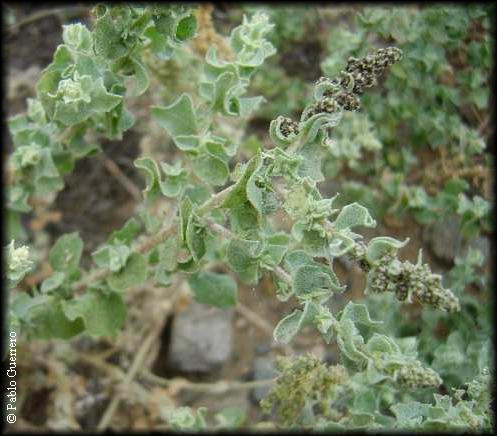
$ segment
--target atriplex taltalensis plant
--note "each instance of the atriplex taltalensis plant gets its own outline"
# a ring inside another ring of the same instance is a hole
[[[333,270],[333,260],[346,255],[355,261],[367,276],[366,294],[393,293],[400,302],[417,302],[441,311],[459,312],[459,300],[419,256],[416,264],[398,259],[398,250],[408,243],[384,235],[365,241],[355,228],[377,225],[367,208],[355,202],[336,209],[333,198],[323,198],[317,185],[324,180],[320,165],[334,145],[332,133],[344,113],[359,110],[363,92],[377,83],[390,66],[402,60],[402,52],[394,47],[382,48],[360,59],[350,57],[338,77],[321,79],[315,84],[313,99],[303,110],[298,122],[280,115],[270,123],[269,133],[275,147],[259,150],[249,161],[230,166],[240,146],[232,136],[225,120],[243,120],[265,102],[262,96],[246,96],[253,74],[276,50],[266,37],[272,27],[266,15],[257,12],[230,33],[230,57],[222,60],[213,45],[207,51],[196,95],[182,94],[171,105],[150,107],[151,118],[169,134],[182,156],[174,162],[158,162],[151,156],[141,156],[134,163],[145,175],[144,205],[138,216],[132,217],[91,255],[97,268],[85,273],[79,266],[84,243],[76,232],[62,236],[51,249],[48,257],[53,273],[36,290],[13,293],[9,311],[11,325],[29,338],[68,339],[84,332],[94,337],[117,335],[125,320],[124,290],[151,280],[158,286],[171,286],[173,275],[184,274],[197,302],[229,309],[237,302],[237,283],[231,274],[207,271],[206,264],[220,263],[230,268],[242,282],[256,284],[264,273],[272,276],[276,297],[284,302],[292,298],[302,307],[285,316],[274,328],[274,340],[286,344],[306,325],[314,325],[328,345],[333,339],[340,348],[343,366],[331,380],[312,359],[295,364],[306,378],[342,385],[347,376],[373,390],[438,388],[444,380],[416,357],[416,340],[399,340],[374,330],[383,322],[371,319],[366,304],[350,302],[337,314],[327,304],[334,294],[346,291]],[[96,20],[93,32],[78,24],[64,27],[63,41],[37,85],[37,99],[30,100],[27,114],[14,117],[9,124],[15,147],[10,159],[9,208],[16,214],[29,211],[29,197],[59,191],[63,185],[62,176],[72,170],[75,160],[98,151],[91,135],[118,138],[133,124],[133,117],[124,106],[125,97],[143,95],[149,85],[147,68],[140,58],[147,49],[163,59],[174,55],[174,49],[196,35],[196,19],[191,9],[181,6],[146,7],[98,5],[94,10]],[[9,279],[14,287],[30,267],[24,248],[15,249],[13,242],[9,247]],[[304,395],[305,419],[284,416],[284,425],[313,425],[313,404],[334,400],[333,396],[315,399]],[[178,203],[165,217],[154,211],[154,206],[166,197]],[[342,422],[353,426],[376,421],[369,408],[358,419],[349,417]],[[280,225],[276,214],[285,214],[292,223],[290,232]],[[344,416],[326,413],[326,419],[336,423]],[[375,422],[395,426],[394,420]],[[202,427],[187,416],[189,424]]]

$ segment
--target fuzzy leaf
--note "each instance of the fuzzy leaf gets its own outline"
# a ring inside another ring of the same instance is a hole
[[[370,318],[369,312],[367,306],[364,304],[358,304],[353,302],[349,302],[342,311],[341,315],[340,320],[344,319],[348,319],[355,323],[360,323],[369,326],[381,325],[384,321],[375,321]]]
[[[64,272],[77,270],[79,268],[79,264],[83,250],[83,242],[77,232],[72,233],[61,236],[50,250],[48,259],[51,266],[54,271],[60,271]]]
[[[42,282],[41,288],[41,292],[44,293],[48,293],[53,291],[61,287],[64,282],[66,278],[66,276],[64,272],[56,271],[56,272]]]
[[[166,107],[151,107],[151,114],[153,119],[170,134],[173,138],[177,136],[194,135],[197,131],[196,117],[191,98],[186,94],[182,94],[174,103]]]
[[[409,242],[409,238],[402,242],[390,237],[375,237],[370,240],[367,247],[366,257],[369,262],[374,263],[380,259],[384,255],[388,252],[392,250],[396,250],[404,246]]]
[[[160,187],[161,179],[160,173],[156,161],[151,158],[147,157],[142,157],[134,160],[134,166],[145,171],[146,188],[142,191],[145,198],[153,199],[157,196],[161,189]]]
[[[201,272],[192,276],[191,276],[188,282],[194,293],[196,301],[200,303],[218,307],[224,309],[232,307],[236,304],[237,298],[237,287],[236,283],[231,277],[224,274],[220,274],[209,272]]]
[[[137,253],[133,253],[128,259],[124,267],[118,272],[111,275],[107,280],[109,287],[117,292],[121,292],[130,287],[138,285],[144,282],[147,277],[147,259],[141,254]]]
[[[68,301],[64,301],[62,306],[64,313],[70,320],[74,321],[81,319],[85,326],[88,333],[95,338],[103,336],[108,336],[115,337],[124,324],[126,313],[126,307],[121,295],[115,292],[104,292],[100,291],[91,291],[82,296]]]
[[[257,171],[261,164],[262,160],[261,155],[257,154],[246,164],[244,172],[242,176],[238,180],[229,194],[223,202],[221,207],[227,208],[231,208],[243,205],[247,200],[246,186],[249,179],[255,171]]]
[[[338,230],[346,229],[355,226],[373,227],[376,226],[376,222],[371,216],[366,208],[362,206],[357,203],[353,203],[343,207],[339,214],[333,223]]]
[[[65,314],[61,305],[61,301],[55,298],[50,296],[40,304],[33,305],[29,310],[27,314],[28,322],[31,327],[30,332],[34,337],[41,339],[68,339],[80,333],[84,330],[84,325],[81,320],[70,320]]]
[[[224,185],[226,182],[229,175],[229,167],[225,162],[209,153],[201,153],[192,159],[192,167],[195,174],[201,179],[207,183],[216,186]]]

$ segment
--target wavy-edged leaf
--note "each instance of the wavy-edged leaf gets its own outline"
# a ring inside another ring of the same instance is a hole
[[[232,307],[237,303],[237,286],[235,281],[228,275],[209,272],[200,272],[191,276],[188,282],[194,293],[197,302],[225,309]]]

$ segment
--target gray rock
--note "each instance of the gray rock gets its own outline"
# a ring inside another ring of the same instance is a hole
[[[279,374],[276,370],[274,358],[270,353],[269,355],[256,357],[254,361],[253,380],[263,380],[275,378]],[[259,387],[251,391],[250,399],[254,404],[258,405],[261,400],[265,397],[270,389],[270,385],[262,387]]]
[[[459,219],[456,215],[451,215],[426,227],[423,231],[423,239],[425,243],[427,243],[434,255],[440,260],[450,263],[453,261],[460,249],[462,241],[462,237],[460,233]]]
[[[230,357],[232,353],[233,333],[232,329],[233,309],[224,310],[204,305],[191,301],[187,309],[175,317],[172,327],[171,342],[168,354],[168,365],[171,369],[183,372],[211,372],[219,369]]]

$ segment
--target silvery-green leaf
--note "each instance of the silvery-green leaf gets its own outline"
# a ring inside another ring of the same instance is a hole
[[[75,23],[77,24],[63,25],[63,32],[62,37],[65,44],[70,48],[84,51],[88,51],[92,48],[93,42],[92,34],[87,28],[87,27],[80,23]]]
[[[79,264],[83,250],[83,242],[76,231],[72,233],[66,234],[60,237],[52,247],[49,253],[48,259],[51,266],[54,271],[60,271],[64,272],[78,270]]]
[[[62,309],[66,317],[72,321],[83,321],[89,335],[95,338],[103,336],[115,337],[124,324],[126,313],[126,307],[121,295],[116,292],[93,291],[93,290],[71,300],[67,300],[62,303]]]
[[[247,201],[247,194],[246,189],[247,183],[250,178],[254,172],[258,170],[262,162],[262,158],[260,154],[257,154],[246,164],[244,173],[238,180],[229,194],[223,202],[221,206],[225,208],[230,208],[242,205]]]
[[[113,245],[106,244],[92,253],[92,257],[94,261],[99,267],[104,268],[109,268],[111,271],[116,272],[123,268],[127,260],[131,253],[131,251],[128,246],[121,244]]]
[[[367,248],[366,257],[369,262],[374,263],[380,259],[384,255],[392,250],[396,250],[405,246],[409,242],[409,238],[402,242],[390,237],[382,236],[384,237],[376,237],[371,239],[368,244]]]
[[[191,159],[193,171],[196,175],[205,182],[215,186],[222,185],[226,183],[229,173],[229,167],[224,161],[208,153],[200,153]]]
[[[146,257],[138,253],[133,253],[128,259],[124,267],[120,271],[110,275],[107,279],[107,283],[111,289],[118,292],[122,292],[127,288],[141,284],[147,279],[147,262]]]
[[[325,294],[329,294],[332,284],[330,276],[322,271],[318,266],[310,265],[304,265],[298,268],[293,276],[293,288],[294,292],[297,297],[304,297]]]
[[[244,240],[233,240],[229,242],[226,252],[226,261],[228,265],[233,271],[237,272],[242,280],[246,282],[255,282],[258,278],[258,258],[261,253],[262,245],[258,241]]]
[[[376,222],[371,216],[366,208],[362,206],[357,203],[352,203],[342,208],[342,209],[333,223],[337,230],[347,229],[351,227],[360,225],[366,227],[372,227],[376,226]]]
[[[135,238],[138,234],[141,228],[140,224],[137,219],[133,218],[128,219],[121,229],[112,232],[108,240],[108,243],[116,243],[125,244],[129,245]]]
[[[44,293],[48,293],[53,291],[61,287],[64,282],[66,278],[66,277],[65,273],[60,271],[56,271],[49,277],[42,282],[41,287],[41,292]]]
[[[375,321],[370,318],[369,312],[367,306],[364,304],[359,304],[349,301],[341,313],[340,319],[349,319],[355,323],[360,323],[364,325],[371,326],[381,325],[384,321]]]
[[[364,342],[353,322],[349,319],[344,319],[340,321],[340,330],[337,339],[337,343],[341,351],[351,360],[359,364],[366,363],[369,359],[367,355],[361,350],[364,346]]]
[[[183,241],[186,242],[187,236],[187,228],[190,217],[192,213],[193,204],[189,197],[185,196],[182,200],[180,204],[179,212],[180,216],[180,233]]]
[[[186,244],[192,255],[194,260],[197,262],[203,257],[206,251],[205,242],[204,240],[205,236],[205,227],[201,226],[197,221],[195,217],[194,213],[190,213],[188,220],[186,232]]]
[[[183,94],[173,103],[166,107],[151,106],[151,112],[152,118],[162,127],[167,130],[172,137],[178,136],[193,135],[197,132],[197,128],[196,117],[191,98],[187,94]]]
[[[273,333],[273,337],[275,341],[284,344],[288,344],[295,335],[300,330],[303,317],[303,311],[297,308],[295,311],[280,320],[276,326]]]
[[[121,35],[121,32],[112,19],[108,10],[104,15],[100,16],[95,23],[93,35],[94,35],[95,47],[95,51],[100,55],[108,59],[115,59],[127,54],[128,49]]]
[[[136,58],[130,58],[134,68],[133,85],[129,93],[130,96],[134,97],[142,95],[148,88],[150,84],[150,80],[149,75],[147,70],[141,61]]]
[[[224,309],[232,307],[236,304],[237,298],[237,286],[235,281],[228,275],[209,272],[201,272],[191,276],[188,282],[194,293],[197,302],[210,305]]]
[[[257,237],[259,221],[257,212],[249,202],[246,202],[239,206],[228,209],[228,215],[230,222],[230,229],[245,239],[249,239]]]
[[[160,187],[161,177],[156,161],[151,158],[147,157],[142,157],[134,160],[134,166],[145,171],[146,188],[142,191],[145,198],[149,198],[152,199],[156,197],[160,191]]]
[[[285,148],[289,146],[293,142],[296,140],[297,136],[295,133],[290,133],[287,138],[281,131],[281,124],[286,118],[282,116],[278,116],[278,117],[270,122],[269,134],[270,134],[271,141],[279,147]]]
[[[77,319],[73,320],[69,319],[65,314],[61,305],[62,301],[52,296],[48,296],[41,304],[37,304],[30,307],[26,315],[29,326],[29,332],[33,337],[41,339],[68,339],[80,333],[84,330],[84,325],[82,321]]]

